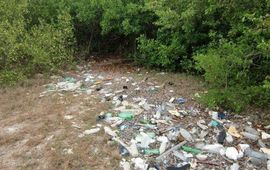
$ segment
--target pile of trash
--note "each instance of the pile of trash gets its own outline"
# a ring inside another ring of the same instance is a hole
[[[95,128],[85,130],[77,137],[83,137],[86,135],[97,135],[102,129],[110,137],[108,143],[116,143],[119,147],[119,153],[123,156],[119,166],[126,170],[134,169],[143,170],[160,170],[164,169],[171,170],[200,169],[229,169],[233,170],[242,169],[270,169],[270,135],[266,132],[270,127],[265,127],[261,129],[257,128],[246,118],[225,112],[221,112],[187,106],[188,99],[186,99],[173,93],[173,89],[163,89],[162,86],[149,82],[145,79],[137,83],[132,76],[126,77],[108,77],[92,73],[89,71],[80,71],[75,79],[74,77],[57,78],[57,83],[47,85],[47,90],[41,94],[41,97],[53,92],[73,92],[76,96],[84,93],[88,95],[93,94],[100,96],[101,102],[110,102],[113,106],[111,110],[107,110],[99,114],[96,119],[98,124]],[[158,95],[162,90],[167,90],[171,97],[167,99],[163,98]]]

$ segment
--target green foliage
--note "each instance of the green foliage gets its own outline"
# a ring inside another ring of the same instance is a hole
[[[72,54],[76,49],[79,54],[84,49],[87,55],[91,53],[106,54],[114,52],[123,53],[128,53],[134,61],[148,67],[176,71],[181,71],[202,74],[208,84],[209,90],[207,94],[202,97],[202,101],[212,107],[218,106],[239,111],[249,104],[264,106],[270,103],[270,15],[270,0],[253,0],[235,1],[225,0],[221,2],[217,0],[79,0],[75,1],[69,0],[13,0],[9,1],[3,0],[0,4],[0,33],[0,73],[1,77],[0,83],[14,84],[15,80],[24,78],[38,72],[51,72],[69,66],[72,60]]]
[[[5,0],[0,2],[1,9],[0,10],[1,15],[0,22],[0,57],[0,84],[14,85],[16,81],[22,80],[24,78],[32,75],[36,73],[54,71],[60,68],[62,68],[71,63],[72,59],[72,48],[70,48],[73,42],[72,37],[73,33],[72,31],[71,18],[68,11],[60,11],[54,21],[48,20],[49,14],[42,17],[36,17],[38,12],[43,13],[36,8],[32,8],[33,6],[37,7],[36,4],[26,0],[18,1],[14,0],[8,1]],[[56,19],[58,23],[55,23]]]

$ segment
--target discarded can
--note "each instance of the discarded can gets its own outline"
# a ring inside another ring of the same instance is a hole
[[[186,146],[182,146],[181,149],[187,152],[195,154],[198,154],[202,152],[200,149],[190,147]]]
[[[133,113],[131,112],[121,112],[118,116],[124,120],[129,120],[129,121],[133,119],[134,117]]]

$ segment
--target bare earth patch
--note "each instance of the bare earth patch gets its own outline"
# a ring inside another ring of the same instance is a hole
[[[84,130],[93,128],[97,125],[96,118],[98,114],[111,108],[111,102],[101,102],[100,94],[96,91],[90,94],[84,93],[77,95],[71,92],[53,92],[41,97],[40,94],[48,89],[44,85],[52,82],[56,82],[56,79],[47,80],[40,77],[31,81],[30,85],[10,88],[0,90],[0,169],[10,170],[19,169],[47,169],[51,170],[66,169],[89,169],[93,170],[98,169],[119,169],[119,162],[122,158],[119,154],[118,145],[110,141],[109,137],[101,130],[97,134],[78,137]],[[139,96],[147,98],[152,103],[168,100],[172,97],[182,97],[189,100],[184,104],[200,108],[202,107],[193,99],[195,93],[203,91],[202,82],[200,79],[182,74],[176,74],[160,73],[153,71],[148,72],[142,69],[133,67],[118,60],[93,62],[89,65],[94,75],[118,79],[125,78],[117,84],[113,84],[109,85],[112,90],[118,90],[126,86],[128,87],[128,96],[133,97]],[[160,90],[156,93],[137,92],[130,88],[134,82],[146,82],[140,84],[140,89],[146,89],[150,86],[159,86]],[[79,77],[83,69],[76,71],[64,73],[73,77]],[[97,83],[96,87],[103,87],[107,86],[105,82]],[[133,81],[129,82],[123,81],[132,76]]]

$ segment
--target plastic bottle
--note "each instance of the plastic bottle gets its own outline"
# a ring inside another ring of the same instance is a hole
[[[202,152],[200,149],[190,147],[186,146],[182,146],[181,149],[187,152],[193,153],[194,154],[198,154]]]
[[[259,135],[260,133],[255,129],[249,126],[246,126],[245,129],[245,131],[254,135]]]
[[[259,139],[259,136],[246,132],[242,132],[241,134],[246,138],[251,139],[249,140],[254,140],[255,141]]]
[[[190,142],[194,142],[194,140],[190,133],[186,130],[182,128],[180,128],[180,133],[186,140]]]
[[[129,148],[130,154],[135,157],[136,155],[137,157],[139,153],[138,152],[137,146],[136,145],[136,141],[135,140],[131,140],[131,144]]]
[[[159,136],[157,140],[161,142],[161,144],[159,150],[159,151],[161,155],[164,151],[165,152],[167,145],[168,141],[169,141],[167,137],[165,136],[160,136],[160,138]]]
[[[222,152],[223,153],[224,152],[225,154],[225,147],[224,149],[223,145],[219,144],[208,144],[210,145],[206,145],[202,147],[202,150],[204,150],[211,153],[215,153],[220,154]]]
[[[267,154],[260,152],[255,151],[250,149],[251,148],[247,148],[245,151],[245,155],[249,156],[249,157],[253,159],[251,160],[254,164],[256,162],[258,164],[264,164],[266,163],[268,158]]]
[[[124,120],[129,120],[129,121],[133,119],[134,117],[133,113],[131,112],[121,112],[118,116]]]

